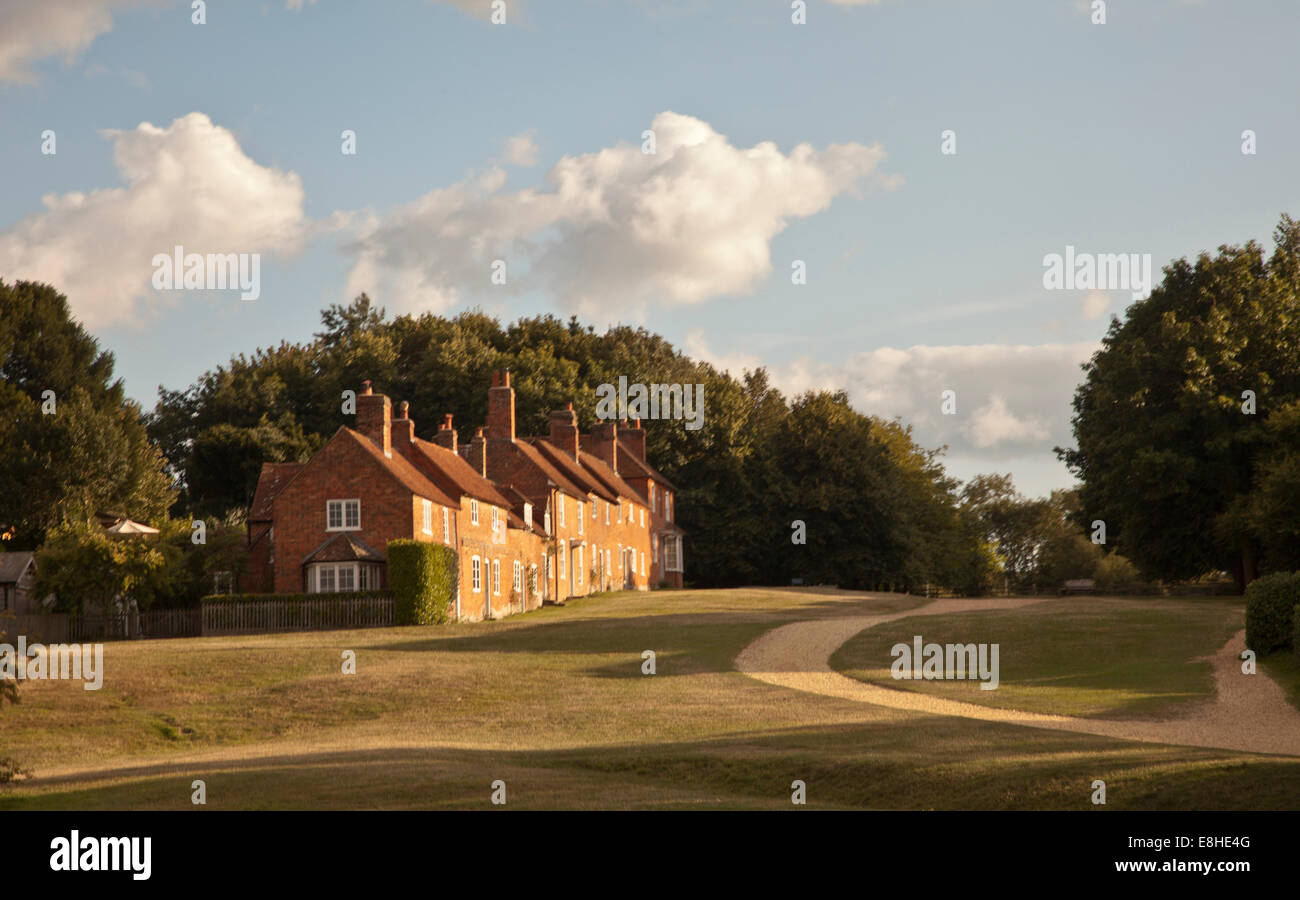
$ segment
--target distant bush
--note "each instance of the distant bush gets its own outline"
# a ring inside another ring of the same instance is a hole
[[[1105,593],[1114,593],[1125,587],[1137,584],[1140,580],[1140,575],[1136,567],[1125,557],[1117,553],[1110,553],[1099,558],[1091,575],[1098,590]]]
[[[1246,611],[1246,642],[1248,647],[1260,655],[1293,648],[1295,608],[1300,602],[1300,572],[1284,573],[1280,572],[1264,576],[1252,582],[1245,591]]]
[[[458,580],[458,556],[452,549],[443,545],[406,539],[388,542],[388,582],[395,599],[396,619],[398,625],[412,625],[441,624],[448,621],[456,593]]]

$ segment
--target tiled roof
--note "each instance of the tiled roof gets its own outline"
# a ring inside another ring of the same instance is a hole
[[[545,455],[533,445],[534,438],[517,439],[514,445],[518,451],[560,489],[579,499],[585,498],[587,492],[576,484],[547,459]]]
[[[459,507],[459,500],[453,500],[443,488],[436,484],[398,451],[394,451],[391,457],[385,456],[383,452],[375,443],[352,429],[341,427],[339,431],[352,439],[405,487],[413,493],[450,507]]]
[[[599,480],[618,495],[635,500],[648,506],[647,498],[621,478],[606,462],[593,454],[580,450],[580,462]]]
[[[303,463],[277,463],[265,462],[262,467],[248,517],[249,522],[268,522],[272,520],[272,503],[275,497],[303,467]]]
[[[616,492],[607,487],[569,456],[544,439],[534,437],[531,442],[538,450],[572,482],[581,488],[584,494],[593,493],[615,503],[619,497]]]
[[[0,554],[0,583],[12,584],[18,581],[34,558],[34,552],[6,552]]]
[[[511,501],[490,481],[478,473],[470,464],[455,453],[437,444],[417,438],[413,443],[417,454],[426,461],[420,468],[448,492],[457,496],[466,495],[507,509],[511,507]],[[458,500],[450,505],[459,506]]]
[[[384,555],[350,533],[339,533],[328,539],[304,559],[303,564],[318,562],[343,562],[347,561],[382,562],[386,559]]]
[[[631,448],[620,439],[619,444],[620,451],[618,456],[621,470],[626,467],[628,471],[620,472],[625,477],[645,477],[650,478],[671,489],[677,490],[676,486],[653,467],[643,460],[636,457]]]

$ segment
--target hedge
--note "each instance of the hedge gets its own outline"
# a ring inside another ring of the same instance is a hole
[[[412,625],[441,624],[448,621],[457,590],[458,576],[458,557],[455,551],[443,545],[406,539],[401,539],[388,542],[388,583],[395,599],[396,621],[398,625]]]
[[[1293,649],[1293,635],[1295,608],[1300,602],[1300,572],[1284,573],[1280,572],[1264,576],[1254,581],[1248,586],[1245,594],[1246,610],[1246,645],[1260,656],[1279,650]]]

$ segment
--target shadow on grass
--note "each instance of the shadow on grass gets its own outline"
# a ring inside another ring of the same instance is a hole
[[[209,809],[384,809],[447,808],[490,809],[490,784],[498,778],[508,783],[508,808],[790,808],[791,781],[805,781],[810,807],[868,809],[1090,809],[1091,781],[1106,780],[1109,809],[1294,809],[1300,802],[1300,762],[1236,753],[1129,743],[1096,737],[927,717],[909,717],[873,723],[751,732],[711,740],[520,752],[480,751],[445,748],[387,748],[267,755],[253,759],[118,767],[93,773],[94,784],[77,775],[37,780],[0,799],[0,809],[188,809],[193,778],[206,780]]]

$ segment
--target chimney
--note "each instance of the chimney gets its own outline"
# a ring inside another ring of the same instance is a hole
[[[486,443],[482,427],[478,427],[469,447],[468,462],[481,476],[486,477]]]
[[[385,456],[392,457],[391,431],[391,423],[392,411],[390,399],[384,394],[374,394],[370,380],[365,380],[363,384],[363,389],[356,401],[356,427],[358,431],[380,447]]]
[[[631,453],[634,457],[644,462],[646,458],[646,435],[639,419],[635,419],[631,427],[624,426],[619,435],[624,444],[624,450]]]
[[[611,421],[598,421],[593,425],[590,439],[587,443],[592,454],[602,460],[617,473],[618,467],[618,447],[617,442],[618,428],[615,422]]]
[[[508,368],[501,372],[493,374],[493,383],[488,395],[487,435],[488,439],[514,441],[516,436],[515,424],[515,395],[510,383],[510,373]]]
[[[576,417],[571,401],[565,409],[552,412],[549,421],[550,429],[549,442],[562,452],[571,455],[576,462],[578,458],[579,440],[579,434],[576,422]]]
[[[397,419],[393,419],[391,431],[393,444],[401,454],[405,455],[409,453],[414,437],[414,423],[409,417],[409,405],[407,401],[402,401],[398,407]]]
[[[454,453],[458,452],[458,444],[457,433],[452,425],[453,415],[448,412],[433,439],[433,442],[449,450]]]

